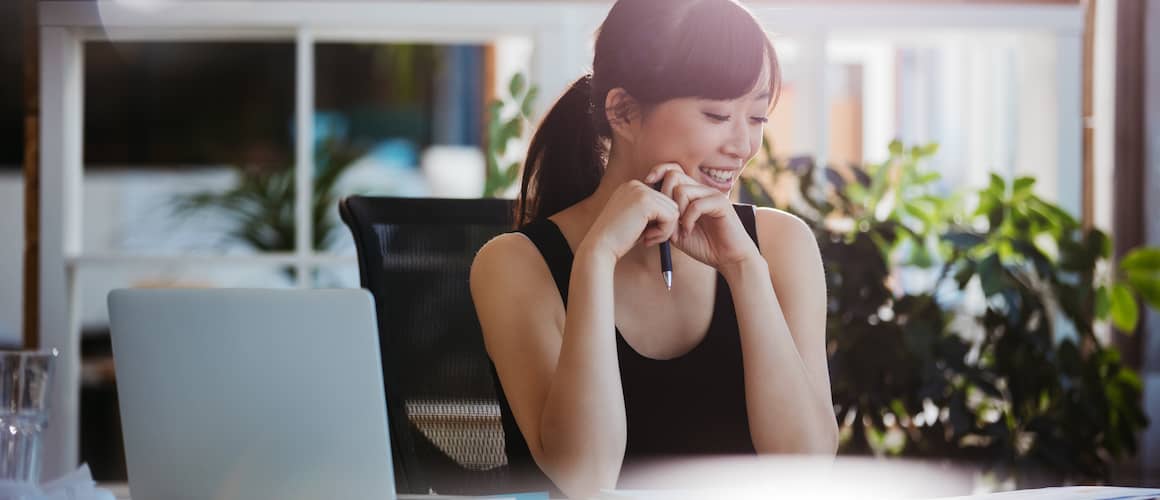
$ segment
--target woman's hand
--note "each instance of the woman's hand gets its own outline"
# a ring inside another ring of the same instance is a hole
[[[611,256],[614,260],[618,260],[638,244],[653,246],[670,239],[676,231],[679,212],[677,203],[668,196],[639,181],[633,180],[622,185],[616,190],[595,221],[578,250],[602,252]]]
[[[679,164],[666,163],[656,166],[643,181],[650,184],[660,182],[660,193],[675,202],[680,215],[677,230],[671,234],[671,242],[680,250],[705,264],[722,271],[727,267],[740,264],[754,257],[761,258],[759,251],[742,224],[728,197],[718,190],[701,184],[687,175]]]

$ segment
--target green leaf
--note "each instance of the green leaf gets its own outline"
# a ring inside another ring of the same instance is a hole
[[[522,135],[523,129],[523,119],[517,116],[513,118],[504,124],[501,134],[502,134],[502,139],[506,141],[517,138]]]
[[[990,229],[992,232],[997,231],[1001,228],[1006,217],[1006,211],[1004,205],[1000,203],[993,207],[987,215]]]
[[[1097,291],[1096,309],[1095,314],[1096,318],[1101,319],[1107,316],[1110,309],[1111,301],[1110,292],[1106,286],[1100,286]]]
[[[1112,289],[1110,308],[1113,323],[1116,328],[1126,333],[1131,333],[1135,330],[1138,320],[1138,305],[1130,290],[1124,284],[1115,284]]]
[[[985,296],[991,296],[1001,291],[1003,287],[1002,268],[999,258],[997,254],[993,253],[979,263],[978,270],[982,286]]]
[[[851,183],[846,186],[846,194],[854,204],[860,205],[864,203],[867,192],[865,188],[861,184],[855,183]]]
[[[539,91],[538,87],[532,86],[529,90],[527,95],[523,99],[521,106],[521,113],[526,117],[531,117],[535,100],[538,95]]]
[[[909,261],[909,264],[921,268],[928,268],[934,265],[934,260],[928,248],[923,244],[921,240],[916,240],[916,242],[912,249]]]
[[[517,98],[523,94],[526,84],[526,79],[523,73],[518,72],[512,76],[509,86],[510,95],[515,98]]]
[[[1079,225],[1077,220],[1071,214],[1054,204],[1033,195],[1028,197],[1027,202],[1030,207],[1046,214],[1058,225],[1065,229],[1073,228]]]
[[[498,155],[502,155],[506,154],[507,146],[511,140],[519,137],[522,133],[522,119],[519,117],[514,117],[502,126],[498,134],[494,139],[493,149]]]
[[[1120,268],[1125,271],[1133,271],[1160,272],[1160,248],[1156,247],[1140,247],[1132,250],[1126,254],[1120,263]]]
[[[901,141],[894,139],[889,145],[889,152],[893,155],[897,156],[903,154],[904,150],[904,147]]]
[[[937,172],[929,172],[921,174],[917,179],[913,182],[918,185],[925,185],[940,180],[942,175]]]
[[[1029,192],[1035,183],[1037,179],[1030,177],[1020,177],[1015,180],[1013,190],[1017,194],[1022,193]]]
[[[1092,256],[1093,260],[1100,258],[1106,258],[1110,256],[1111,246],[1110,238],[1101,231],[1093,229],[1088,232],[1085,236],[1085,243],[1088,253]]]
[[[969,281],[975,274],[975,267],[972,261],[968,260],[964,260],[963,268],[961,268],[955,273],[954,278],[960,289],[965,288]]]
[[[515,161],[508,165],[504,173],[504,184],[505,186],[509,185],[518,178],[520,172],[521,162]]]
[[[909,201],[903,203],[903,209],[906,213],[928,225],[931,223],[931,217],[923,208],[916,203]]]
[[[502,109],[504,104],[502,100],[497,99],[490,102],[487,107],[487,112],[489,117],[498,118],[498,115]]]
[[[938,152],[939,148],[939,144],[934,142],[922,146],[919,148],[917,156],[921,158],[929,157],[934,155]]]
[[[1160,277],[1137,272],[1128,272],[1127,279],[1130,284],[1152,308],[1160,310]]]
[[[990,214],[997,206],[1001,206],[998,196],[988,191],[983,191],[979,197],[979,203],[977,208],[973,215],[976,216]]]
[[[1000,198],[1006,193],[1006,184],[1003,178],[996,174],[991,172],[990,177],[990,183],[988,190]]]
[[[900,419],[903,417],[908,417],[910,412],[908,412],[901,400],[895,399],[890,403],[890,407],[895,416]]]
[[[955,231],[943,235],[942,239],[951,243],[956,248],[960,250],[969,250],[986,242],[986,240],[983,236],[973,233],[959,231]]]

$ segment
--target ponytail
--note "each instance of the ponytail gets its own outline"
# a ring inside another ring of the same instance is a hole
[[[594,115],[592,99],[592,74],[577,79],[556,102],[541,122],[531,141],[525,162],[520,194],[517,200],[513,219],[517,228],[539,219],[548,217],[580,201],[595,192],[604,171],[605,144],[597,130],[597,119],[604,119]]]

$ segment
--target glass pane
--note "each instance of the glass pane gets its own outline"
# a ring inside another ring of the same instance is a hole
[[[817,157],[816,147],[812,141],[814,131],[806,128],[822,117],[812,117],[808,93],[810,82],[806,73],[808,69],[803,59],[806,42],[789,37],[779,36],[774,39],[782,75],[782,87],[780,97],[770,119],[766,134],[776,157],[783,158],[805,155]],[[825,92],[829,101],[828,124],[828,161],[835,164],[861,163],[862,159],[862,68],[857,65],[830,62],[826,69],[827,81],[821,90]]]
[[[23,41],[22,17],[26,9],[23,2],[0,2],[0,75],[6,75],[0,82],[0,173],[11,171],[17,172],[23,160],[24,81],[23,76],[23,60],[26,50]]]
[[[227,43],[132,43],[90,42],[85,45],[85,164],[83,220],[83,249],[87,254],[242,254],[294,249],[293,194],[293,133],[295,48],[292,43],[231,42]]]
[[[854,164],[861,164],[863,160],[863,97],[862,90],[863,81],[862,66],[853,64],[830,63],[827,68],[827,93],[829,110],[828,123],[829,132],[827,161],[831,164],[840,166]]]
[[[1058,184],[1058,115],[1057,46],[1052,35],[1038,32],[991,32],[960,30],[939,31],[833,33],[827,48],[831,118],[830,157],[839,161],[883,161],[890,140],[897,138],[907,145],[938,142],[941,150],[931,161],[931,166],[942,172],[945,186],[985,184],[991,171],[1003,176],[1031,175],[1040,179],[1036,186],[1047,198],[1054,198]]]
[[[354,256],[354,247],[348,229],[340,223],[334,201],[351,194],[411,197],[471,198],[483,195],[485,168],[483,147],[485,106],[494,84],[487,81],[495,49],[479,45],[384,44],[319,43],[315,49],[315,91],[316,197],[326,208],[315,220],[317,248],[326,252]]]
[[[320,43],[316,47],[316,142],[319,146],[316,185],[321,194],[345,195],[355,193],[392,196],[478,197],[482,192],[484,127],[486,47],[477,45],[383,44]]]
[[[802,64],[799,63],[799,46],[793,39],[782,37],[775,37],[774,44],[782,74],[782,85],[777,103],[769,119],[765,134],[775,156],[783,158],[807,153],[796,132],[799,114],[806,112],[800,94]]]

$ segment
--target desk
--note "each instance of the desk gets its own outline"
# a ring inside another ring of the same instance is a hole
[[[1066,487],[1044,488],[955,497],[941,497],[935,500],[1125,500],[1160,499],[1160,489],[1096,486],[1072,486]],[[599,496],[597,500],[680,500],[705,498],[706,492],[655,491],[624,491],[606,491]],[[113,493],[117,500],[130,500],[128,485],[123,483],[106,483],[99,486]],[[400,495],[398,500],[432,500],[466,498],[462,497],[427,495]]]
[[[101,483],[97,487],[110,491],[117,500],[131,500],[127,483]],[[396,500],[450,500],[472,498],[472,497],[434,495],[399,495]],[[509,497],[485,497],[494,500],[503,500]],[[519,497],[510,497],[513,500],[523,500]],[[238,500],[246,500],[244,499],[235,499]]]
[[[977,469],[939,462],[858,457],[816,457],[762,456],[758,457],[726,457],[670,460],[637,463],[622,470],[618,490],[602,492],[596,500],[701,500],[707,498],[738,499],[812,499],[1017,500],[1125,500],[1160,499],[1160,488],[1134,488],[1079,486],[1033,489],[968,496],[976,487]],[[113,492],[118,500],[129,500],[128,486],[123,484],[101,484]],[[401,495],[398,500],[432,500],[455,498],[423,495]]]
[[[1106,500],[1110,499],[1123,500],[1139,500],[1160,498],[1160,489],[1098,486],[1073,486],[1071,487],[1063,487],[1021,490],[981,495],[948,498],[942,500]]]

